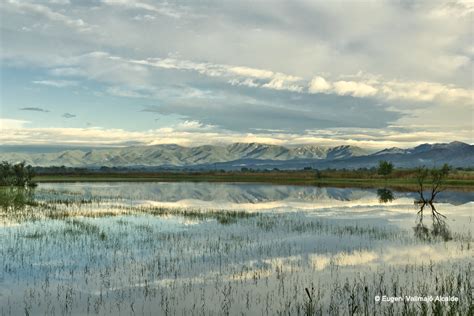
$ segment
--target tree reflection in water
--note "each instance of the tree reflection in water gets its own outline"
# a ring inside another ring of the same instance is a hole
[[[382,188],[377,190],[377,194],[380,203],[386,203],[391,202],[394,200],[394,196],[392,191],[386,188]]]
[[[415,199],[415,204],[419,206],[419,210],[417,213],[417,217],[416,226],[413,228],[414,230],[415,237],[421,240],[428,241],[437,239],[441,239],[445,241],[448,241],[452,239],[451,233],[446,222],[446,216],[438,212],[434,204],[436,195],[440,192],[438,185],[434,190],[431,191],[431,197],[428,201],[422,193],[417,201]],[[391,202],[395,199],[392,191],[386,188],[377,189],[377,194],[380,203],[387,203]],[[432,225],[431,229],[424,224],[425,212],[427,207],[431,209]]]
[[[448,241],[452,239],[450,230],[446,222],[446,216],[437,211],[433,203],[434,202],[424,202],[422,203],[416,203],[420,205],[420,209],[417,214],[417,222],[414,228],[414,233],[416,238],[427,241],[435,239],[441,239],[445,241]],[[423,223],[424,217],[424,211],[427,206],[429,206],[431,210],[432,224],[432,228],[430,229]]]

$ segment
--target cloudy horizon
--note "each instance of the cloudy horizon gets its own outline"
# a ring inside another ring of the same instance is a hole
[[[461,141],[472,144],[474,120],[472,79],[474,50],[471,27],[474,5],[466,1],[431,2],[403,1],[370,2],[340,1],[298,1],[252,2],[87,0],[16,1],[8,0],[1,3],[1,61],[0,145],[118,146],[125,144],[178,144],[186,146],[251,142],[284,145],[311,144],[324,146],[353,145],[370,148],[412,147],[422,143]]]

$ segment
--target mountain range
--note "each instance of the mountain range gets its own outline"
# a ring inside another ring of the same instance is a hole
[[[447,163],[456,167],[469,167],[474,166],[474,145],[458,142],[451,143],[423,144],[409,149],[395,148],[389,148],[375,152],[359,147],[346,145],[333,147],[306,145],[289,147],[256,143],[236,143],[228,145],[206,145],[194,147],[185,147],[177,145],[160,145],[97,149],[90,148],[40,152],[24,151],[15,151],[11,148],[0,148],[0,160],[4,161],[15,162],[23,161],[34,166],[60,166],[97,168],[102,166],[113,167],[124,167],[208,169],[220,169],[231,170],[245,167],[259,169],[300,169],[305,167],[324,168],[346,168],[350,169],[375,166],[379,160],[386,160],[391,161],[398,167],[412,167],[421,165],[432,166]]]

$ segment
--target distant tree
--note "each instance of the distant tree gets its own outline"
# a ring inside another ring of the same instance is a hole
[[[317,180],[321,179],[322,175],[320,170],[319,169],[315,169],[315,176]]]
[[[13,184],[14,180],[13,171],[10,164],[8,162],[4,161],[0,164],[0,185],[6,185]]]
[[[378,174],[383,176],[386,180],[389,174],[390,175],[392,172],[394,168],[393,164],[390,162],[383,160],[381,161],[379,161],[379,163],[377,171]]]
[[[24,182],[26,182],[22,185],[32,186],[36,186],[37,184],[33,182],[33,178],[35,177],[36,173],[34,169],[31,165],[27,165],[25,169],[25,175]]]
[[[34,170],[30,165],[26,166],[25,162],[15,164],[11,164],[5,161],[0,164],[0,186],[33,186],[35,185],[32,180],[35,175]]]

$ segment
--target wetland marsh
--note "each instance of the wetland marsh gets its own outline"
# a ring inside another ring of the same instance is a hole
[[[104,183],[41,183],[36,189],[0,188],[0,315],[65,315],[105,314],[112,315],[242,315],[327,315],[434,314],[467,315],[473,312],[473,218],[474,192],[446,191],[440,193],[435,204],[439,218],[434,217],[432,209],[415,204],[417,193],[373,189],[278,185],[265,184],[181,183]],[[376,302],[375,297],[434,296],[458,297],[458,301]]]

